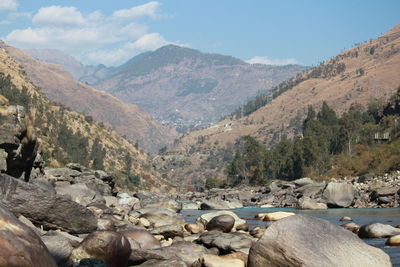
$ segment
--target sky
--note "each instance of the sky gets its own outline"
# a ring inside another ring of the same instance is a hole
[[[278,0],[164,0],[152,1],[130,0],[0,0],[0,38],[8,44],[21,48],[43,48],[58,49],[72,55],[85,64],[104,64],[108,66],[116,66],[143,52],[151,51],[168,44],[174,44],[199,50],[203,52],[230,55],[252,63],[280,65],[290,64],[317,65],[322,61],[327,60],[341,51],[352,47],[357,43],[378,37],[400,22],[400,0],[394,0]]]

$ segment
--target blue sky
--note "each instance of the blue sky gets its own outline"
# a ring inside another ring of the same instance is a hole
[[[118,65],[140,53],[158,48],[171,43],[190,47],[201,51],[231,55],[253,63],[281,64],[296,63],[314,65],[335,55],[345,48],[350,48],[355,44],[379,36],[400,22],[400,0],[337,0],[333,1],[317,0],[282,0],[278,1],[258,0],[162,0],[155,1],[123,0],[104,1],[93,0],[0,0],[0,38],[12,45],[22,48],[48,48],[59,49],[75,56],[84,63],[95,64]]]

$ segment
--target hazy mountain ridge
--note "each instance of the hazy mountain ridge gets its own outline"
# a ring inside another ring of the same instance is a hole
[[[347,111],[351,104],[358,103],[365,106],[369,101],[378,98],[386,99],[392,95],[400,85],[400,25],[397,25],[381,37],[364,43],[352,49],[344,51],[329,61],[297,77],[300,81],[290,86],[279,94],[272,102],[256,110],[249,115],[237,120],[233,117],[220,122],[209,128],[191,133],[181,138],[180,142],[166,152],[159,160],[160,171],[170,174],[170,179],[192,183],[212,177],[224,177],[226,162],[232,160],[233,154],[232,146],[240,136],[249,135],[266,144],[276,142],[282,134],[291,138],[298,132],[307,111],[307,106],[312,105],[318,110],[324,100],[339,114]],[[334,67],[340,64],[344,70],[338,73]],[[177,164],[181,168],[176,168]]]
[[[72,66],[80,66],[84,69],[75,69],[84,75],[85,67],[71,57],[69,57],[55,50],[52,50],[38,58],[46,58],[48,55],[48,61],[60,62],[55,64],[35,60],[31,57],[20,50],[6,45],[5,48],[24,68],[27,74],[34,83],[42,89],[49,99],[63,104],[78,112],[82,112],[93,117],[96,121],[105,123],[111,126],[120,134],[125,136],[134,142],[138,142],[141,147],[150,152],[157,152],[162,147],[172,143],[177,136],[174,131],[160,125],[148,114],[135,105],[126,103],[104,92],[95,89],[85,84],[75,81],[69,72],[62,68],[63,63],[73,62]],[[41,50],[30,50],[36,53],[41,55]]]

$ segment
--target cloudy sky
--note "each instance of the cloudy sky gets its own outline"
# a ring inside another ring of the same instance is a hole
[[[167,44],[174,44],[186,46],[206,52],[231,55],[253,63],[273,64],[280,65],[298,63],[308,65],[314,65],[333,56],[345,48],[350,48],[355,44],[378,36],[400,22],[400,0],[337,0],[333,1],[307,0],[302,1],[294,0],[271,1],[267,0],[165,0],[153,1],[129,0],[0,0],[0,38],[9,44],[22,48],[47,48],[58,49],[73,55],[86,64],[118,65],[143,52],[156,49]]]

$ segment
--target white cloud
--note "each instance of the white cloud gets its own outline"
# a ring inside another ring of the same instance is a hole
[[[40,8],[37,14],[34,15],[32,22],[37,25],[44,26],[49,26],[54,27],[61,26],[59,27],[74,26],[80,26],[85,24],[85,20],[81,12],[80,12],[74,7],[49,6],[49,7]]]
[[[19,4],[16,0],[0,0],[0,12],[3,11],[9,11],[16,10]]]
[[[128,9],[124,9],[120,10],[114,12],[112,16],[115,18],[124,19],[137,19],[141,17],[147,16],[154,19],[163,17],[158,13],[158,8],[161,4],[157,1],[153,1],[148,3]]]
[[[95,64],[100,63],[109,65],[120,63],[125,60],[142,52],[156,49],[165,44],[171,43],[158,33],[149,33],[149,28],[146,24],[134,20],[146,16],[153,19],[164,17],[159,11],[160,3],[154,1],[146,4],[134,7],[130,9],[118,10],[109,16],[103,15],[99,10],[91,13],[83,13],[75,7],[70,7],[52,6],[40,8],[36,14],[34,14],[32,20],[33,26],[23,29],[15,29],[2,39],[13,45],[22,48],[49,48],[63,50],[68,53],[75,55],[81,60],[89,64]],[[13,16],[28,16],[28,14],[21,13]]]
[[[110,65],[120,64],[138,54],[143,52],[148,51],[154,50],[168,44],[172,44],[172,43],[163,38],[159,33],[151,33],[142,36],[134,42],[126,43],[120,48],[112,50],[100,50],[88,53],[85,57],[90,61],[96,62],[102,60],[103,64]],[[174,43],[178,46],[179,44]]]
[[[272,59],[265,56],[256,56],[246,61],[247,63],[252,64],[256,64],[275,65],[282,65],[297,64],[301,64],[300,62],[295,59],[291,58],[285,59]]]

